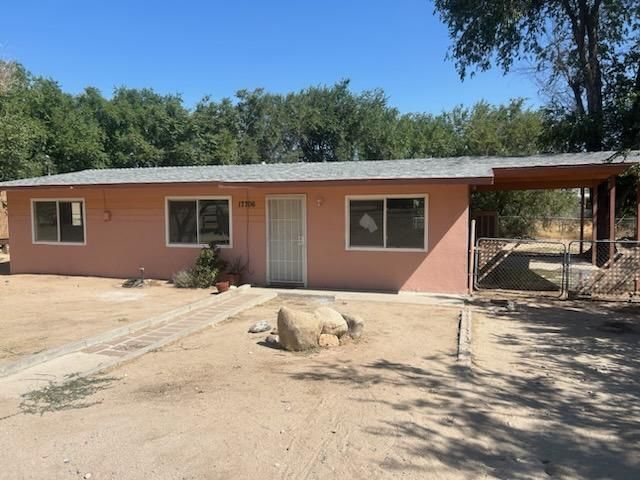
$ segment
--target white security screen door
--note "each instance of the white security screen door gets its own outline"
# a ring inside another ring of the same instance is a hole
[[[267,200],[267,268],[268,282],[272,284],[282,283],[291,284],[306,284],[306,211],[305,206],[306,196],[269,196]]]

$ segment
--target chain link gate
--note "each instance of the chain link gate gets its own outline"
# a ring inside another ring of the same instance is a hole
[[[609,300],[640,300],[640,241],[621,241],[600,240],[598,241],[573,241],[569,244],[568,253],[568,263],[566,286],[569,298],[585,298]]]
[[[474,289],[479,290],[493,290],[525,292],[535,294],[562,297],[565,290],[565,279],[567,248],[563,242],[517,239],[493,238],[481,238],[476,241],[474,279]]]

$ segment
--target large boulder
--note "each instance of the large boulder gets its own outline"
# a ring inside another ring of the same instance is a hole
[[[359,339],[362,335],[364,327],[364,322],[360,316],[356,315],[347,315],[343,315],[343,316],[348,326],[348,332],[350,336],[354,339]]]
[[[318,342],[322,329],[322,321],[315,315],[281,306],[278,316],[278,325],[279,343],[284,349],[292,351],[302,351],[318,347]]]
[[[314,313],[317,318],[322,322],[322,334],[333,335],[339,338],[348,332],[348,324],[340,313],[328,307],[321,307],[316,309]]]

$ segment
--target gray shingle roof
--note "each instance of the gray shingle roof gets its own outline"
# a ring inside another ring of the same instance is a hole
[[[293,163],[205,166],[134,168],[112,169],[97,169],[10,181],[0,183],[0,189],[25,187],[174,183],[218,182],[227,183],[256,183],[367,180],[409,180],[422,179],[427,180],[450,179],[492,179],[494,168],[513,168],[592,165],[608,163],[640,163],[640,151],[616,156],[614,152],[602,152],[524,156],[520,157],[459,157],[320,163]]]

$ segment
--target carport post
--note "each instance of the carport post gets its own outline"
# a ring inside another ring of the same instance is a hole
[[[640,181],[638,181],[636,185],[636,241],[640,242]],[[634,293],[637,293],[640,289],[640,275],[636,275],[634,282]]]
[[[640,242],[640,180],[636,185],[636,215],[637,213],[636,222],[636,240]]]
[[[476,231],[476,220],[472,219],[470,223],[469,242],[468,272],[468,293],[471,297],[473,294],[474,283],[475,267],[475,253]]]
[[[610,242],[609,255],[609,263],[613,260],[615,252],[615,243],[616,237],[615,224],[616,202],[616,183],[617,177],[613,176],[609,178],[608,182],[609,204],[609,238]]]
[[[597,185],[591,188],[591,193],[592,215],[592,264],[595,265],[597,264],[597,236],[598,214],[598,189]]]
[[[581,200],[580,205],[580,242],[579,253],[582,254],[584,250],[584,234],[585,212],[585,189],[583,186],[580,190],[580,196]]]

